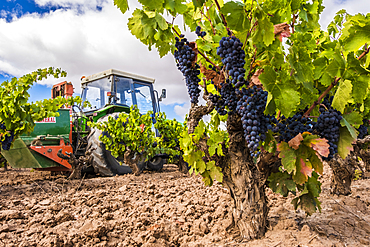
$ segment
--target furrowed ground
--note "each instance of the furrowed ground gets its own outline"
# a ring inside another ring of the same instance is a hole
[[[319,199],[322,203],[322,213],[316,213],[307,218],[301,210],[295,211],[290,203],[291,198],[287,199],[268,191],[270,209],[269,218],[269,229],[263,239],[246,242],[238,242],[237,234],[227,232],[226,228],[231,222],[229,211],[230,200],[227,190],[217,183],[211,187],[206,187],[199,176],[190,176],[179,173],[175,165],[166,165],[161,172],[146,172],[139,176],[127,175],[108,178],[98,177],[71,181],[60,175],[53,175],[49,172],[30,171],[26,169],[18,170],[0,171],[0,246],[276,246],[370,246],[370,185],[367,179],[355,181],[352,186],[352,194],[346,197],[329,194],[330,186],[329,182],[325,182],[322,187],[323,191]],[[330,181],[331,173],[326,165],[327,172],[323,177],[323,181]]]

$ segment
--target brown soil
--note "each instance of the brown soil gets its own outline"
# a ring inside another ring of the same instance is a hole
[[[32,172],[26,169],[20,170],[0,171],[0,246],[212,246],[370,246],[370,240],[370,185],[368,180],[355,181],[352,186],[352,196],[334,196],[329,194],[329,173],[324,175],[323,191],[320,199],[323,212],[308,217],[300,210],[294,211],[289,198],[284,198],[267,191],[271,208],[269,215],[269,229],[263,239],[243,243],[224,230],[230,223],[230,200],[226,189],[217,183],[211,187],[205,187],[200,177],[183,175],[172,165],[166,165],[162,172],[152,173],[146,172],[139,176],[127,175],[108,178],[101,177],[70,181],[61,175],[56,176],[48,172]]]

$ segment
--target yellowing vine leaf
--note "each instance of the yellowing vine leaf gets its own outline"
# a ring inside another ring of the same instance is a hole
[[[322,156],[327,157],[330,153],[329,149],[330,145],[328,144],[328,140],[322,138],[319,138],[315,139],[310,142],[312,149],[313,149],[319,154]]]

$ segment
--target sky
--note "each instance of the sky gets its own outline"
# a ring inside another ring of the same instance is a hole
[[[67,78],[43,80],[34,85],[30,91],[32,101],[49,98],[52,85],[65,80],[72,82],[77,96],[81,92],[80,83],[80,77],[91,75],[112,68],[148,77],[155,78],[154,88],[160,93],[163,88],[167,89],[167,98],[161,102],[161,110],[165,112],[169,119],[175,118],[182,122],[188,112],[190,104],[182,74],[177,70],[173,55],[169,54],[161,59],[155,49],[151,51],[131,34],[127,27],[128,19],[138,3],[129,0],[130,10],[123,15],[113,4],[113,0],[0,0],[0,82],[14,77],[18,77],[41,68],[51,67],[60,68],[68,72]],[[324,0],[325,9],[320,22],[323,28],[329,24],[337,11],[344,8],[351,14],[370,12],[370,0]],[[187,35],[189,39],[196,38],[195,34]]]

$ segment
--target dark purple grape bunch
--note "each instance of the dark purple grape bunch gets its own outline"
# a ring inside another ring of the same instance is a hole
[[[247,84],[248,87],[248,83],[245,79],[245,71],[244,67],[245,63],[245,53],[243,49],[243,44],[239,39],[234,36],[230,37],[224,37],[220,40],[219,45],[217,49],[217,54],[222,58],[221,62],[225,65],[225,69],[229,72],[228,73],[231,78],[231,83],[237,88]]]
[[[227,113],[226,109],[225,108],[225,100],[222,99],[219,95],[210,93],[208,97],[214,105],[216,110],[218,114],[222,115],[226,115]]]
[[[260,142],[264,141],[266,137],[266,132],[268,131],[268,127],[271,127],[270,122],[271,121],[270,116],[265,116],[264,112],[266,105],[267,100],[268,92],[254,86],[254,87],[247,89],[243,88],[238,91],[239,99],[236,110],[241,117],[242,125],[244,132],[244,136],[251,155],[253,157],[257,157],[260,153],[259,148]]]
[[[206,32],[205,31],[201,31],[201,27],[199,26],[197,26],[196,29],[195,34],[196,32],[197,36],[203,38],[205,35],[206,37]]]
[[[298,112],[292,117],[287,118],[284,116],[281,117],[279,122],[276,124],[277,128],[273,128],[273,131],[277,130],[279,134],[282,141],[288,142],[296,136],[301,133],[306,132],[312,133],[313,131],[313,125],[315,124],[311,119],[304,117],[304,113],[307,109]]]
[[[14,139],[14,132],[10,131],[7,131],[4,123],[0,123],[0,128],[5,131],[4,135],[1,137],[5,139],[1,141],[3,151],[4,150],[9,150]]]
[[[181,40],[177,37],[175,38],[176,40],[175,46],[177,50],[175,50],[174,55],[177,62],[177,68],[181,71],[185,78],[186,84],[191,101],[191,103],[197,104],[199,101],[198,99],[201,91],[199,85],[200,79],[197,77],[200,73],[200,66],[196,63],[194,63],[195,57],[195,53],[189,45],[189,43],[186,38],[182,35],[180,35]]]
[[[327,109],[331,109],[332,108],[331,105],[333,100],[333,96],[326,95],[324,98],[323,102],[320,104],[319,109],[320,113],[321,113],[327,110]]]
[[[338,143],[340,132],[340,122],[342,119],[341,113],[338,111],[334,109],[329,109],[321,113],[317,121],[313,126],[314,130],[318,133],[318,135],[328,140],[328,144],[330,145],[329,149],[330,153],[328,157],[323,157],[324,160],[331,160],[338,151],[337,143]]]
[[[363,124],[359,126],[359,128],[357,129],[359,133],[358,132],[358,136],[357,139],[361,139],[366,138],[364,137],[368,135],[368,133],[367,120],[363,120]]]
[[[223,83],[220,83],[221,88],[220,91],[221,98],[224,100],[224,107],[228,106],[229,114],[233,114],[235,111],[237,106],[238,98],[236,91],[232,84],[231,84],[229,79],[225,79],[227,80]]]

